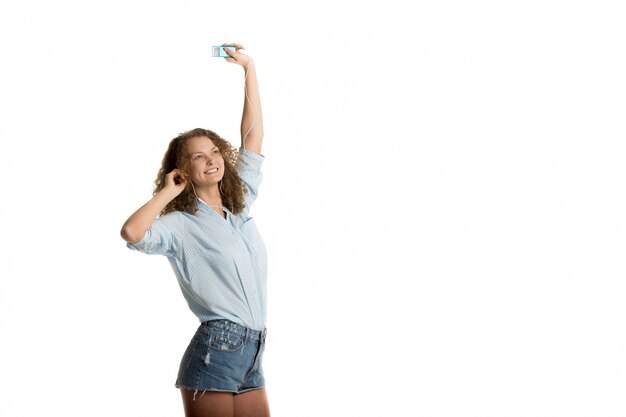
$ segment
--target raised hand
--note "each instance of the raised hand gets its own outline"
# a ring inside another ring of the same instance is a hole
[[[184,190],[187,185],[187,177],[178,169],[174,169],[166,175],[166,183],[164,188],[171,190],[175,193],[176,196],[180,194]]]
[[[225,58],[226,61],[233,63],[238,64],[245,68],[252,62],[252,58],[239,51],[245,50],[244,46],[240,44],[230,43],[226,43],[221,46],[232,46],[236,47],[236,51],[234,52],[226,47],[224,50],[231,58]]]

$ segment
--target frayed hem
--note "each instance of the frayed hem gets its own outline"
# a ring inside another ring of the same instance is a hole
[[[231,393],[235,395],[242,392],[240,392],[229,390],[222,390],[210,388],[202,390],[202,394],[200,395],[200,399],[207,391],[212,392],[216,392]],[[193,402],[194,400],[195,402],[196,396],[199,390],[194,388],[178,385],[176,385],[176,388],[190,390],[194,390]]]
[[[255,390],[263,389],[266,388],[265,385],[263,386],[257,387],[245,389],[245,390],[238,391],[238,392],[234,394],[237,395],[241,394]]]

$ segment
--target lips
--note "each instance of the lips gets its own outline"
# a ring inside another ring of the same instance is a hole
[[[218,168],[212,168],[210,169],[209,169],[203,172],[206,174],[209,175],[214,174],[218,172]]]

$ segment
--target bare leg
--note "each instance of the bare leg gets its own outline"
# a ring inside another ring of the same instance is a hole
[[[234,396],[234,417],[270,417],[269,405],[265,388],[250,391]]]
[[[204,391],[199,390],[196,394],[195,401],[193,399],[195,390],[185,389],[180,389],[182,396],[183,404],[185,413],[185,417],[233,417],[234,409],[234,402],[232,393]]]

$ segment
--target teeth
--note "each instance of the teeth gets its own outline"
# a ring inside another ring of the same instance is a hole
[[[205,171],[205,173],[210,173],[217,172],[218,169],[216,168],[213,169]]]

